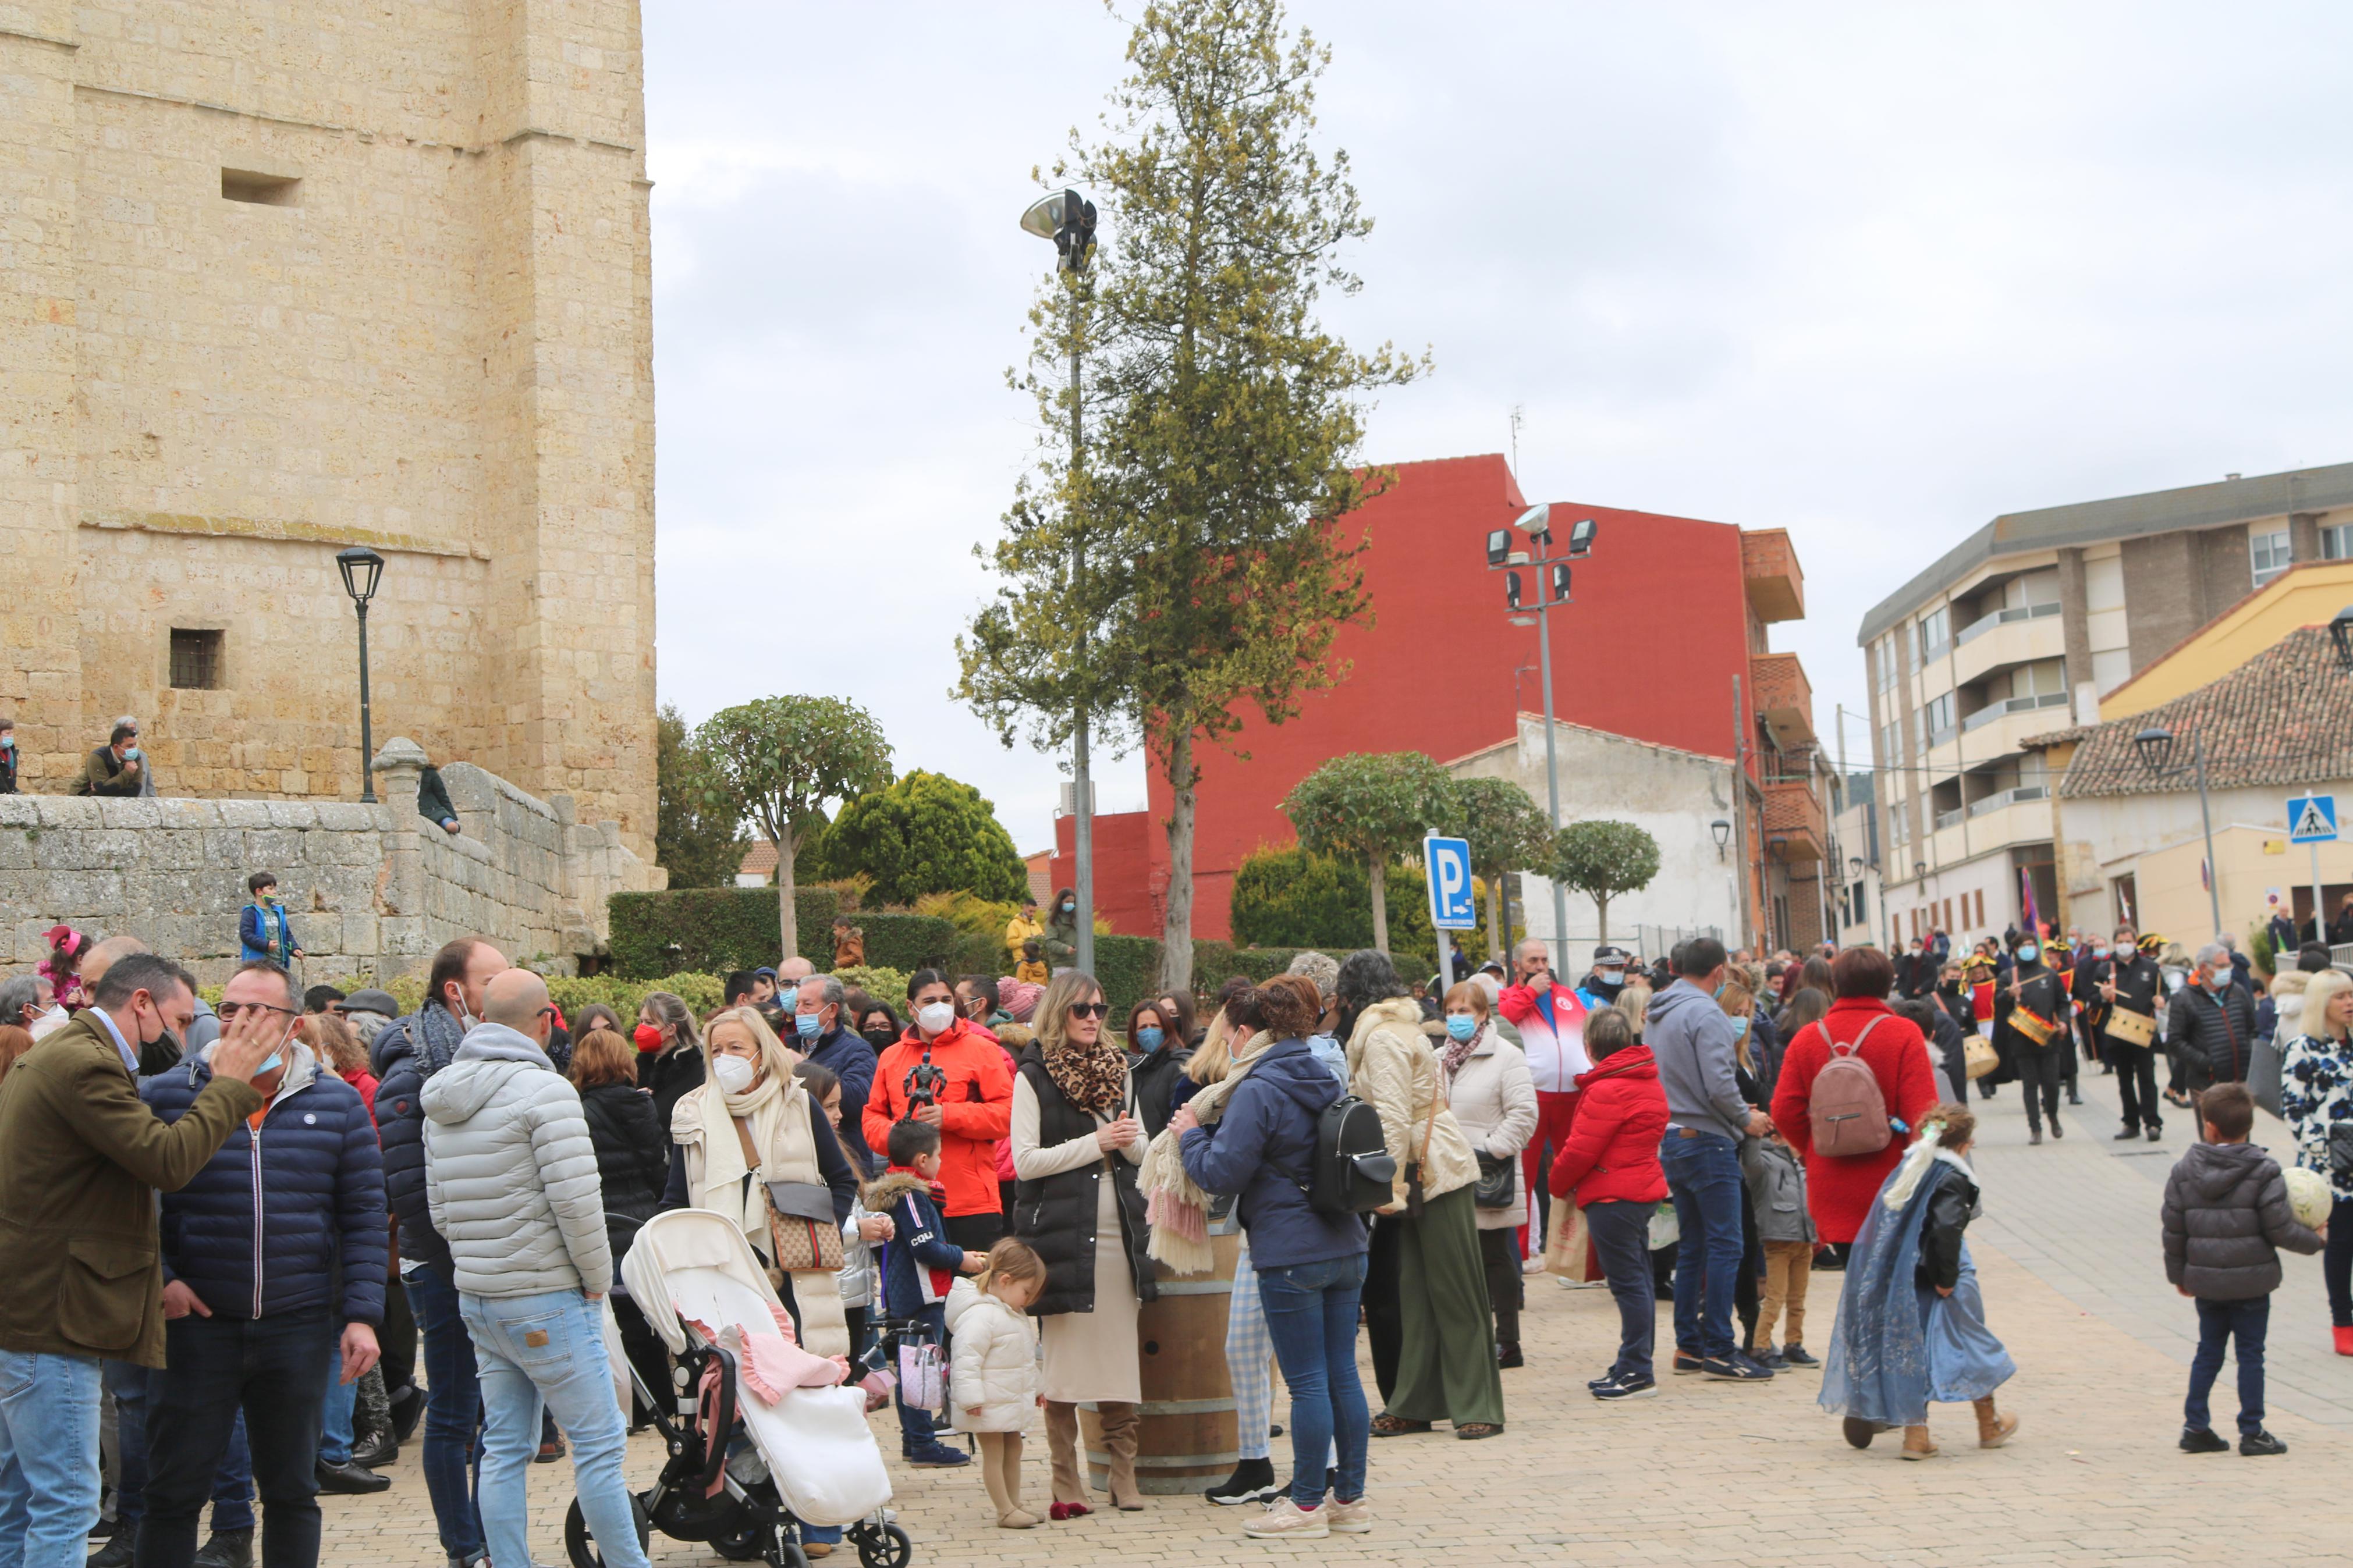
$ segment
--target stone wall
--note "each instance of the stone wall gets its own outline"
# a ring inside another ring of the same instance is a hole
[[[580,958],[607,952],[607,897],[615,891],[659,889],[667,876],[630,852],[617,822],[577,823],[570,796],[543,802],[487,771],[459,763],[441,771],[462,829],[454,837],[417,814],[415,801],[425,753],[409,740],[395,738],[375,759],[379,803],[0,796],[0,976],[26,972],[46,955],[41,933],[59,921],[97,935],[132,934],[216,982],[236,966],[237,920],[251,871],[276,873],[296,942],[308,953],[301,971],[305,984],[368,973],[381,980],[422,968],[444,942],[476,933],[553,973],[574,973]]]
[[[179,797],[352,800],[362,784],[353,616],[332,562],[338,547],[365,543],[387,560],[370,624],[375,731],[412,735],[439,758],[465,757],[543,797],[568,793],[649,857],[655,813],[650,254],[638,10],[634,0],[569,5],[337,0],[0,0],[0,711],[15,719],[31,790],[58,789],[120,712],[138,715],[161,789]],[[174,678],[173,633],[219,656],[200,680]]]

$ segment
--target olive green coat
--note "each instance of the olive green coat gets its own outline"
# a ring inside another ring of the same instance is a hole
[[[262,1108],[263,1097],[248,1084],[215,1076],[178,1122],[166,1124],[144,1103],[103,1022],[86,1011],[28,1050],[0,1081],[0,1350],[119,1359],[159,1369],[165,1362],[156,1190],[177,1191],[208,1163],[241,1119]]]

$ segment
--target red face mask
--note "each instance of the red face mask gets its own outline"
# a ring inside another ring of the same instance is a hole
[[[640,1053],[649,1053],[659,1050],[663,1045],[662,1032],[658,1026],[639,1024],[633,1032],[633,1039]]]

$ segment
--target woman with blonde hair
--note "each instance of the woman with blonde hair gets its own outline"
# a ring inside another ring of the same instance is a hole
[[[1639,1044],[1641,1040],[1648,1007],[1654,994],[1652,988],[1646,984],[1637,981],[1627,983],[1613,1004],[1627,1018],[1634,1043]]]
[[[1078,1405],[1095,1404],[1109,1459],[1105,1488],[1117,1509],[1133,1511],[1145,1507],[1134,1471],[1142,1398],[1137,1327],[1140,1302],[1157,1298],[1155,1278],[1146,1252],[1145,1203],[1135,1176],[1145,1148],[1124,1052],[1109,1036],[1103,989],[1091,974],[1067,968],[1049,981],[1033,1018],[1038,1037],[1019,1053],[1014,1083],[1010,1138],[1017,1184],[1012,1232],[1044,1260],[1048,1281],[1029,1310],[1043,1320],[1040,1391],[1046,1405],[1052,1494],[1050,1516],[1058,1521],[1089,1513],[1078,1448]]]
[[[793,1071],[799,1058],[783,1045],[756,1009],[741,1005],[713,1016],[699,1044],[704,1081],[680,1096],[670,1119],[670,1161],[662,1209],[694,1207],[721,1212],[735,1222],[775,1282],[806,1349],[823,1356],[849,1354],[847,1324],[835,1278],[841,1264],[841,1227],[858,1194],[857,1177],[824,1111]]]
[[[2304,986],[2298,1036],[2286,1043],[2282,1065],[2281,1108],[2295,1134],[2297,1164],[2328,1180],[2333,1201],[2327,1225],[2322,1271],[2331,1315],[2333,1347],[2337,1355],[2353,1355],[2353,1170],[2337,1162],[2334,1152],[2342,1146],[2353,1157],[2353,978],[2333,967],[2311,975]]]

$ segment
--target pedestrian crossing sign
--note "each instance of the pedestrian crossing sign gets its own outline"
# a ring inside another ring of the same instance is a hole
[[[2338,837],[2337,811],[2333,795],[2309,795],[2302,797],[2292,797],[2286,802],[2290,842],[2295,844],[2313,844],[2336,841]]]

